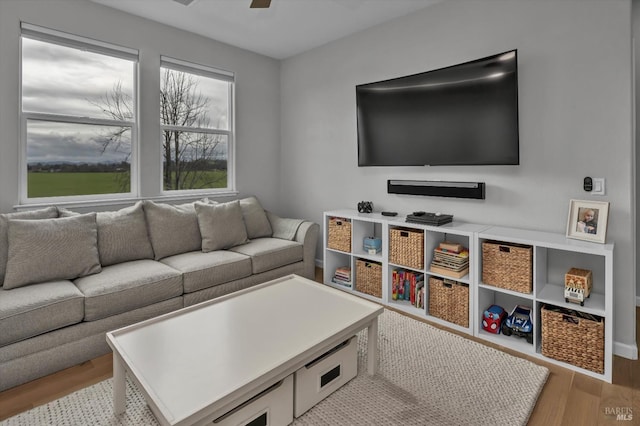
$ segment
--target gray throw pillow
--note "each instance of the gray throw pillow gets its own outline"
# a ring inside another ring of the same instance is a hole
[[[143,205],[145,215],[147,222],[149,236],[156,260],[177,254],[201,250],[201,246],[202,242],[196,212],[193,203],[174,205],[145,201]]]
[[[240,200],[240,205],[247,232],[248,238],[252,239],[272,236],[272,227],[264,209],[263,209],[258,200],[254,197],[250,197]]]
[[[8,226],[8,256],[6,272],[4,280],[4,289],[7,290],[25,285],[63,279],[72,279],[100,272],[101,268],[97,246],[97,237],[96,214],[90,213],[66,218],[31,220],[10,219]]]
[[[8,223],[9,219],[19,219],[28,220],[52,218],[58,217],[58,209],[53,206],[37,210],[0,214],[0,283],[4,282],[4,277],[6,268],[8,252]]]
[[[236,200],[231,202],[215,204],[215,205],[200,203],[195,204],[200,230],[202,237],[202,251],[207,252],[234,247],[248,242],[246,228],[243,219],[239,201]]]
[[[98,249],[102,266],[142,259],[153,259],[154,253],[148,235],[142,201],[132,206],[111,212],[98,212],[96,218],[98,233]]]

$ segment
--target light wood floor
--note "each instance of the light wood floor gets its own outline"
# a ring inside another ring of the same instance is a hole
[[[633,361],[615,356],[613,362],[613,384],[609,384],[537,359],[524,356],[531,361],[546,366],[551,372],[530,419],[529,425],[551,426],[556,425],[582,426],[597,425],[640,425],[640,361]],[[111,377],[112,371],[112,355],[106,355],[51,375],[0,393],[0,421],[36,406],[41,405],[75,391]],[[636,341],[640,341],[640,308],[636,308]],[[634,420],[628,421],[616,420],[616,413],[631,414]],[[517,356],[523,355],[495,345],[490,345]],[[322,272],[319,268],[316,272],[316,280],[322,282]],[[508,395],[496,395],[488,397],[508,398]],[[462,333],[461,335],[472,340],[478,340]],[[483,345],[488,343],[478,339]]]

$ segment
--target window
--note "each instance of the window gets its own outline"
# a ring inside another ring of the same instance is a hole
[[[101,194],[111,194],[111,198],[135,195],[135,159],[137,134],[136,119],[136,83],[138,55],[137,51],[44,28],[22,23],[21,51],[22,55],[21,110],[23,155],[22,168],[22,200],[29,202],[45,198],[52,202],[51,197],[65,197],[59,199],[95,198]]]
[[[162,186],[164,191],[205,190],[226,190],[233,189],[233,119],[232,112],[234,77],[231,73],[162,56],[161,61],[160,115],[162,132],[162,159],[163,167]]]

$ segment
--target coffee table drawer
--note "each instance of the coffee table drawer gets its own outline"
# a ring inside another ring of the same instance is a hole
[[[357,375],[357,335],[353,337],[313,360],[295,373],[295,394],[294,411],[295,417],[299,417],[330,394]]]
[[[293,374],[289,376],[262,392],[215,419],[212,424],[218,426],[277,426],[290,424],[293,420]]]

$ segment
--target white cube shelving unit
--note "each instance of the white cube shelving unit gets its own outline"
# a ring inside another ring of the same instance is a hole
[[[323,252],[324,270],[323,280],[325,284],[366,298],[482,339],[562,366],[611,383],[612,373],[613,331],[613,244],[601,244],[569,239],[561,234],[477,224],[454,222],[440,226],[434,226],[405,222],[403,216],[389,217],[376,213],[365,214],[352,210],[336,210],[324,212]],[[541,308],[547,304],[597,316],[604,319],[604,373],[598,373],[546,357],[541,352]],[[485,240],[527,245],[533,247],[533,291],[527,294],[500,288],[482,282],[482,244]],[[430,314],[428,304],[428,280],[430,276],[453,279],[469,286],[469,326],[465,327],[444,320]],[[531,307],[534,330],[533,343],[528,343],[525,338],[489,333],[482,329],[482,317],[484,310],[492,304],[503,306],[508,313],[517,303]],[[395,264],[389,261],[389,231],[395,228],[403,228],[424,233],[424,267],[419,269]],[[459,278],[453,278],[429,271],[434,251],[443,240],[458,243],[469,249],[469,274]],[[425,275],[425,307],[418,309],[405,300],[393,300],[391,287],[393,269],[401,269]],[[582,306],[564,301],[564,275],[572,266],[593,271],[593,287],[591,295]],[[357,258],[382,265],[382,294],[379,298],[358,291],[355,280]],[[331,217],[339,217],[351,222],[351,251],[345,252],[328,248],[328,224]],[[332,282],[336,267],[349,266],[352,272],[352,286],[346,286]],[[363,249],[363,238],[373,236],[382,238],[382,251],[371,255]]]

